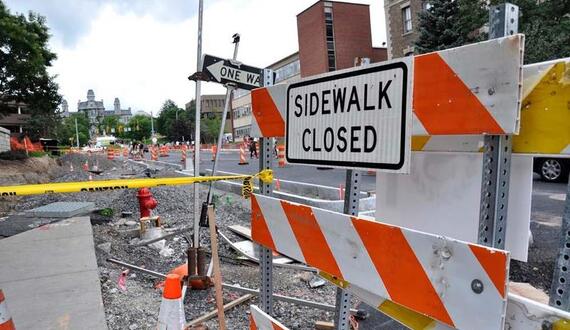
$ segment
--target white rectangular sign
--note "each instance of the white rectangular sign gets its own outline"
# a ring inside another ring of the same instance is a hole
[[[410,57],[363,67],[353,68],[322,75],[291,84],[287,89],[286,157],[288,162],[293,163],[353,168],[372,168],[401,173],[409,173],[409,161],[411,146],[411,119],[413,59]]]
[[[441,235],[468,242],[476,243],[478,239],[483,153],[451,153],[413,152],[411,158],[411,175],[393,175],[389,173],[377,174],[376,219],[382,222],[425,232]],[[526,262],[528,251],[532,188],[532,157],[520,155],[512,155],[511,176],[508,203],[508,223],[506,235],[506,250],[510,251],[513,259]]]

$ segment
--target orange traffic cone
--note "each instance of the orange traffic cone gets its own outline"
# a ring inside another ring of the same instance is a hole
[[[281,187],[280,186],[280,180],[278,179],[277,178],[275,184],[275,188],[278,192],[279,191]]]
[[[83,165],[83,169],[84,171],[88,171],[89,170],[89,166],[88,161],[87,159]]]
[[[162,330],[180,330],[184,329],[186,320],[185,319],[184,309],[182,299],[181,276],[177,274],[168,274],[166,277],[158,320],[157,329]]]
[[[217,152],[217,147],[216,145],[212,145],[211,151],[212,153],[212,157],[211,161],[215,161]]]
[[[15,326],[6,304],[5,297],[3,293],[2,289],[0,289],[0,329],[5,330],[15,330]]]
[[[246,158],[246,151],[245,146],[243,143],[240,147],[240,156],[239,154],[240,159],[238,164],[241,165],[245,165],[249,164]]]

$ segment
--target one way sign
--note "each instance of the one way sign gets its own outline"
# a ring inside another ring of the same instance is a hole
[[[261,82],[263,71],[262,69],[231,61],[205,54],[202,63],[202,72],[206,73],[211,80],[222,84],[235,83],[239,89],[251,90],[262,86],[262,82]]]

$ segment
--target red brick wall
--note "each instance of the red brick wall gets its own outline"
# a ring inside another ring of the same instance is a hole
[[[373,55],[369,6],[352,4],[337,2],[333,2],[333,24],[335,40],[335,49],[337,70],[353,67],[355,57],[366,57],[372,59]]]
[[[385,61],[388,59],[387,52],[387,48],[373,48],[372,50],[373,54],[371,59],[372,63],[380,62]]]
[[[317,3],[297,16],[297,25],[299,48],[299,57],[301,65],[301,77],[305,77],[321,73],[328,71],[326,41],[324,17],[324,6],[322,1]]]

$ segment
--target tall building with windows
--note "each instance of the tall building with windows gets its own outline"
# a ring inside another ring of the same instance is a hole
[[[297,15],[297,28],[299,44],[299,55],[301,66],[301,76],[305,77],[355,66],[355,58],[368,58],[372,63],[386,60],[386,48],[373,48],[372,41],[369,5],[321,0]]]
[[[102,132],[98,132],[98,127],[102,122],[104,117],[109,116],[115,116],[119,117],[119,122],[126,126],[132,116],[131,107],[125,110],[121,108],[119,99],[115,97],[113,108],[114,109],[106,112],[103,100],[99,101],[95,100],[95,92],[90,88],[87,93],[87,101],[78,101],[78,112],[84,112],[89,121],[90,138],[94,138]]]
[[[414,45],[419,35],[419,13],[426,9],[429,5],[428,1],[422,0],[385,0],[384,4],[385,8],[386,27],[388,50],[388,58],[396,58],[413,55],[415,51]]]
[[[267,67],[275,72],[275,83],[291,83],[305,77],[355,66],[357,59],[367,58],[372,63],[387,60],[386,48],[378,48],[372,47],[369,5],[320,0],[297,15],[297,29],[299,44],[299,51],[275,62]],[[238,90],[233,93],[232,105],[234,129],[234,140],[242,141],[244,136],[250,135],[252,119],[251,98],[249,91]]]

